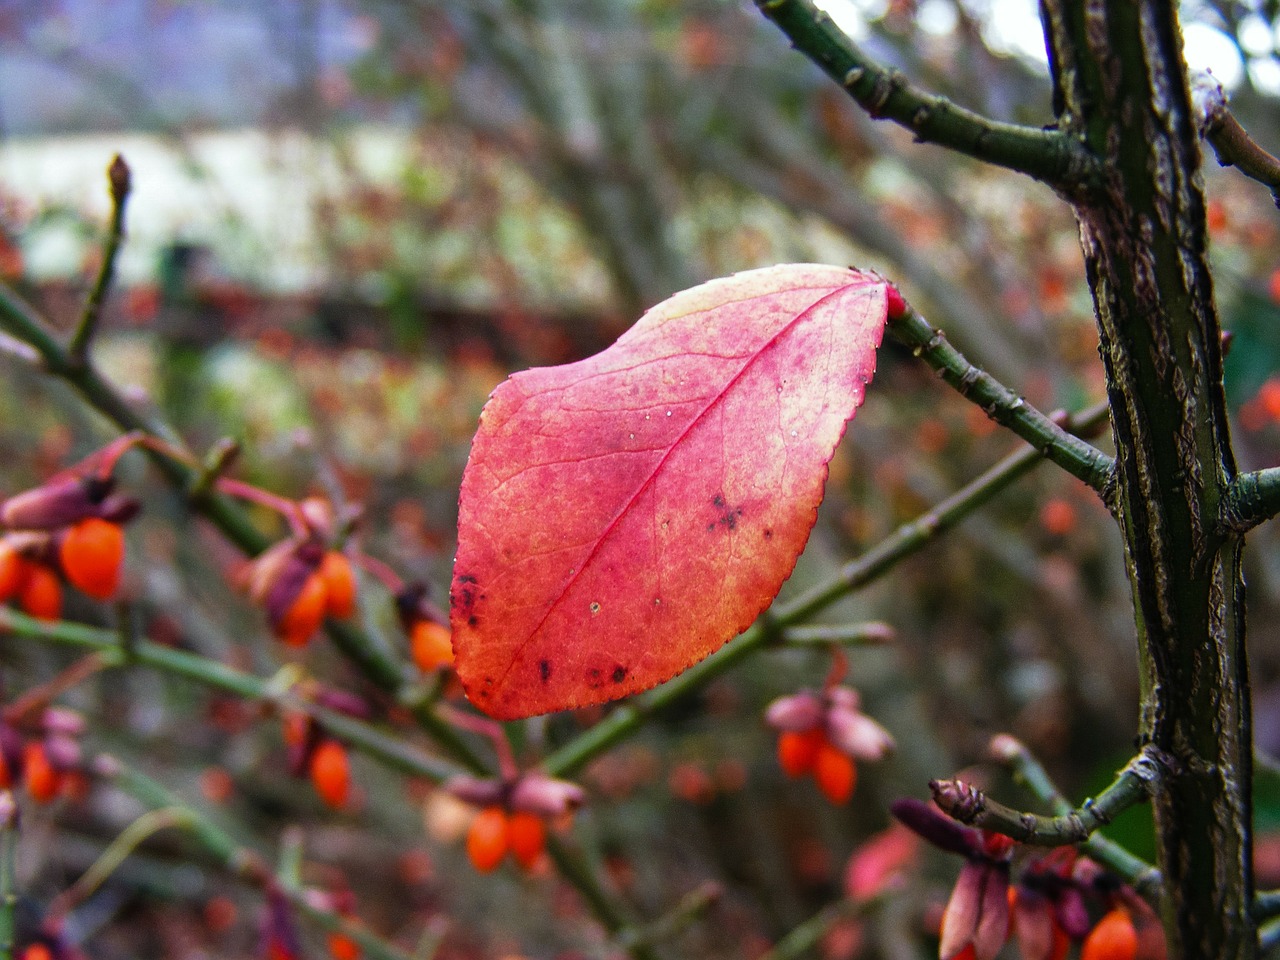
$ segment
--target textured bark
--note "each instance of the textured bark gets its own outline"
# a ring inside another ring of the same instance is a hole
[[[1251,733],[1244,632],[1240,537],[1218,523],[1227,485],[1235,474],[1223,397],[1220,331],[1206,258],[1204,201],[1198,172],[1201,160],[1173,4],[1163,0],[1044,0],[1061,129],[1078,135],[1104,162],[1104,185],[1087,195],[1073,194],[1101,337],[1117,455],[1111,503],[1122,531],[1135,611],[1142,671],[1141,739],[1168,757],[1168,771],[1154,800],[1160,867],[1164,874],[1163,915],[1172,958],[1243,958],[1257,955],[1256,928],[1251,916]]]

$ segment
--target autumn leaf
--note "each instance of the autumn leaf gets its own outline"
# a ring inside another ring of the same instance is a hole
[[[608,350],[575,364],[517,372],[495,390],[484,409],[463,480],[451,606],[456,668],[471,701],[494,717],[512,718],[606,701],[655,686],[709,655],[747,627],[771,602],[792,570],[814,524],[831,457],[870,380],[886,314],[886,283],[874,275],[822,265],[785,265],[742,273],[681,292],[650,310]]]

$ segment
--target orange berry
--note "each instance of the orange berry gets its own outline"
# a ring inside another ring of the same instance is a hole
[[[413,625],[410,635],[411,654],[416,665],[423,673],[429,673],[453,663],[453,652],[451,644],[451,634],[448,627],[430,620],[417,620]]]
[[[310,762],[310,776],[317,792],[327,805],[335,809],[344,808],[349,795],[351,782],[349,758],[345,747],[337,741],[325,739],[319,744],[312,754]]]
[[[546,825],[542,818],[526,811],[516,811],[510,815],[507,826],[508,844],[512,854],[521,867],[527,870],[532,868],[538,861],[545,849],[546,841]]]
[[[25,949],[22,955],[22,960],[53,960],[53,956],[48,946],[42,943],[37,943],[29,946]]]
[[[357,581],[351,563],[345,555],[336,551],[329,551],[325,555],[320,565],[318,572],[326,587],[326,613],[330,616],[341,619],[350,617],[354,614],[357,589]]]
[[[1134,960],[1138,947],[1138,937],[1132,920],[1127,910],[1122,907],[1116,907],[1104,916],[1087,936],[1081,948],[1080,960]]]
[[[1273,303],[1280,304],[1280,267],[1278,267],[1269,275],[1268,284],[1268,292]]]
[[[25,562],[26,573],[19,595],[19,601],[22,608],[28,615],[41,620],[54,621],[61,618],[62,593],[61,583],[53,570],[41,563]]]
[[[794,778],[804,775],[813,769],[820,747],[825,741],[825,736],[821,728],[817,727],[806,731],[784,731],[779,737],[777,748],[778,761],[787,775]]]
[[[26,573],[26,563],[17,550],[8,542],[0,539],[0,602],[6,601],[19,592]]]
[[[1040,522],[1045,531],[1054,536],[1064,536],[1070,533],[1075,527],[1077,518],[1075,508],[1067,500],[1060,498],[1052,498],[1045,503],[1040,512]]]
[[[336,932],[330,934],[328,938],[328,946],[330,954],[335,960],[358,960],[362,955],[359,945],[351,938],[341,933]]]
[[[825,740],[818,749],[814,764],[814,777],[820,789],[830,802],[838,805],[846,803],[852,796],[857,781],[856,769],[853,759]]]
[[[327,587],[322,577],[316,573],[308,577],[299,593],[278,624],[276,631],[280,640],[289,646],[304,647],[323,622],[327,606]]]
[[[24,750],[24,780],[26,788],[31,797],[39,803],[48,803],[56,796],[60,788],[62,779],[61,774],[50,764],[42,744],[37,741],[26,743]]]
[[[508,849],[508,824],[506,812],[500,806],[489,806],[478,812],[469,829],[466,840],[467,855],[475,868],[482,873],[491,872],[500,864]]]
[[[1273,421],[1280,421],[1280,379],[1270,378],[1260,387],[1256,396],[1256,402],[1269,420]]]
[[[63,536],[59,551],[59,559],[63,572],[70,583],[87,595],[99,600],[108,600],[115,594],[120,582],[125,546],[123,531],[119,525],[96,517],[89,517],[72,525]]]

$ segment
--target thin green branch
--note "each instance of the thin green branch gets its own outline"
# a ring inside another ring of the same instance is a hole
[[[372,960],[414,960],[413,956],[372,934],[357,922],[321,907],[306,889],[289,882],[288,878],[272,872],[260,852],[238,842],[227,830],[158,782],[110,757],[100,757],[97,763],[97,772],[143,804],[156,810],[180,815],[174,825],[182,825],[189,834],[225,871],[262,889],[270,888],[280,891],[293,907],[326,931],[342,933],[358,943]]]
[[[853,646],[884,646],[892,643],[896,637],[896,632],[890,624],[880,621],[838,625],[813,625],[789,627],[781,631],[781,639],[784,644],[791,646],[834,645]]]
[[[1231,112],[1224,92],[1216,80],[1210,77],[1198,79],[1193,85],[1194,103],[1200,115],[1200,133],[1212,146],[1220,166],[1234,166],[1244,175],[1261,183],[1271,191],[1274,203],[1280,207],[1280,160],[1254,140]]]
[[[698,690],[748,657],[755,651],[842,598],[872,582],[999,494],[1045,459],[1042,451],[1028,447],[1013,453],[935,507],[902,526],[863,555],[843,567],[832,580],[771,611],[731,643],[657,689],[614,709],[608,716],[548,756],[541,765],[550,776],[568,777],[638,729],[647,717]],[[1104,422],[1109,408],[1103,402],[1064,419],[1064,429],[1085,434]]]
[[[45,370],[72,386],[91,405],[126,433],[137,431],[160,439],[178,451],[185,451],[185,444],[165,422],[137,411],[92,363],[77,364],[52,334],[46,321],[7,286],[0,283],[0,329],[35,348]],[[326,628],[335,645],[375,684],[409,707],[420,726],[454,757],[477,774],[486,770],[485,764],[459,734],[436,715],[429,705],[420,703],[414,674],[408,667],[349,623],[329,620]],[[146,451],[168,482],[187,497],[191,506],[213,524],[238,548],[252,556],[270,547],[270,541],[256,528],[241,505],[209,488],[206,471],[152,446]]]
[[[1022,743],[1012,736],[1002,734],[992,740],[991,756],[1009,769],[1015,779],[1058,816],[1069,816],[1075,808],[1051,780],[1041,764]],[[1113,871],[1127,882],[1146,900],[1154,906],[1158,906],[1161,893],[1162,877],[1157,869],[1096,832],[1079,844],[1079,849],[1095,861]]]
[[[759,9],[791,39],[793,45],[834,79],[872,117],[890,119],[911,132],[919,141],[936,144],[1040,180],[1066,195],[1079,196],[1101,180],[1101,166],[1080,142],[1054,129],[1043,129],[994,121],[959,106],[944,97],[922,92],[898,72],[872,61],[811,0],[756,0]]]
[[[250,701],[272,703],[308,714],[339,739],[393,769],[439,783],[463,772],[461,767],[421,752],[366,722],[324,707],[279,687],[273,680],[256,677],[199,655],[146,641],[138,641],[126,652],[115,632],[69,622],[48,622],[37,620],[10,608],[0,608],[0,629],[15,635],[98,651],[116,666],[131,665],[143,666],[186,678]]]
[[[114,278],[117,257],[125,234],[124,225],[126,204],[131,190],[131,171],[121,156],[117,154],[108,168],[108,177],[112,207],[111,220],[98,273],[68,346],[68,352],[73,362],[83,365],[86,361],[89,349],[99,324],[103,303]]]
[[[553,836],[547,838],[547,851],[561,876],[577,890],[597,919],[611,936],[618,937],[634,927],[583,859]],[[636,960],[657,960],[657,956],[648,942],[637,940],[626,947],[627,952]]]
[[[1144,752],[1133,759],[1097,797],[1085,801],[1083,805],[1049,817],[1016,810],[990,798],[981,790],[957,779],[930,781],[930,787],[935,803],[948,815],[967,825],[996,832],[1028,845],[1053,847],[1080,844],[1128,808],[1148,799],[1163,775],[1163,767],[1150,753]]]
[[[790,960],[809,955],[820,943],[823,937],[840,921],[856,915],[860,910],[860,904],[847,900],[840,900],[825,907],[813,916],[794,927],[771,949],[760,956],[757,960]]]
[[[18,838],[18,807],[12,791],[0,791],[0,960],[12,960],[16,938],[16,912],[18,897],[16,874],[16,854]]]
[[[684,896],[671,910],[640,927],[634,927],[620,932],[615,939],[624,949],[631,950],[639,946],[650,946],[673,939],[698,922],[718,903],[723,895],[723,888],[715,881],[708,881]]]
[[[1007,428],[1045,454],[1046,458],[1090,486],[1107,500],[1114,475],[1113,459],[1059,425],[989,374],[973,365],[909,304],[901,313],[890,317],[888,331],[923,360],[964,397],[982,408],[992,420]]]
[[[1280,467],[1273,467],[1238,475],[1231,481],[1221,508],[1221,526],[1224,533],[1243,534],[1262,523],[1280,514]]]

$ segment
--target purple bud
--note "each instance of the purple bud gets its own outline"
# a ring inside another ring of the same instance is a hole
[[[514,786],[510,799],[512,809],[551,818],[576,810],[585,801],[585,794],[581,787],[573,783],[548,777],[538,773],[529,773],[520,778]]]
[[[971,823],[985,807],[985,796],[981,790],[958,779],[932,780],[929,784],[935,803],[945,813],[964,823]]]
[[[67,771],[79,768],[82,761],[82,752],[78,741],[63,734],[54,733],[45,736],[43,744],[44,751],[50,765],[54,770]]]
[[[119,525],[125,524],[135,518],[141,510],[141,502],[134,497],[122,494],[114,494],[107,497],[97,508],[97,517]]]
[[[835,686],[826,691],[826,696],[829,703],[833,708],[843,708],[854,712],[858,711],[860,704],[860,694],[852,688],[844,686]]]
[[[477,807],[486,807],[499,803],[503,798],[505,787],[501,781],[490,778],[479,778],[463,774],[451,778],[443,784],[443,788],[458,799]]]
[[[46,709],[43,713],[41,723],[45,732],[49,734],[57,733],[72,737],[82,736],[86,729],[86,722],[81,714],[71,709],[53,706]]]
[[[766,708],[765,719],[768,725],[778,730],[798,732],[812,729],[821,723],[825,711],[821,699],[811,691],[802,692],[776,699]]]
[[[109,478],[69,476],[61,478],[13,496],[0,505],[0,523],[12,530],[50,530],[65,526],[97,514],[98,508],[114,486],[114,480]]]
[[[1084,938],[1091,928],[1091,922],[1083,894],[1078,888],[1071,886],[1063,889],[1057,897],[1054,904],[1057,923],[1068,936],[1076,940]]]
[[[373,713],[371,706],[365,699],[351,692],[330,688],[318,690],[314,698],[317,704],[340,713],[363,719],[369,719]]]
[[[961,825],[929,804],[914,798],[900,798],[891,804],[891,812],[893,816],[924,839],[940,849],[971,858],[983,857],[982,835],[979,831]]]
[[[896,747],[892,736],[880,725],[868,716],[834,705],[827,713],[826,728],[828,739],[841,751],[857,759],[873,761],[882,759]]]

